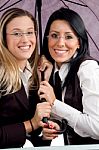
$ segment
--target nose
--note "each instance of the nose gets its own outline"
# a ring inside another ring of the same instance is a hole
[[[60,37],[57,42],[57,45],[60,47],[64,47],[65,45],[65,38],[64,37]]]
[[[24,42],[28,41],[28,38],[26,34],[22,34],[22,37],[21,35],[20,40]]]

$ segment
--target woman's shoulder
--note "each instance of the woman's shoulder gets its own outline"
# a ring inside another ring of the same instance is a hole
[[[92,67],[90,69],[94,67],[98,67],[99,69],[99,62],[96,60],[92,59],[88,60],[89,59],[85,60],[80,64],[80,68],[83,67],[87,68]]]
[[[93,76],[97,76],[99,79],[99,65],[97,61],[95,60],[86,60],[82,62],[79,67],[78,73],[77,73],[79,77],[83,77],[81,76],[86,77],[88,78],[88,79],[92,77]]]
[[[92,67],[91,68],[95,67],[99,67],[99,61],[91,56],[85,55],[87,56],[82,57],[79,61],[79,68],[86,67],[84,68],[88,67]]]

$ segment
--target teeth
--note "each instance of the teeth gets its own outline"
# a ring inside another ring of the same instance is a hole
[[[29,49],[29,46],[20,46],[19,48],[23,50]]]
[[[58,51],[60,50],[55,50],[56,53],[61,54],[68,52],[66,51],[68,50],[62,50]]]

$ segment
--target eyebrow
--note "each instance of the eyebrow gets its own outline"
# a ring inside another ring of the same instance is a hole
[[[30,29],[34,30],[34,27],[30,27],[25,30],[32,30]],[[21,29],[19,28],[14,28],[11,30],[20,30],[21,32]]]
[[[57,33],[61,33],[58,31],[53,30],[48,33],[54,32]],[[75,34],[72,32],[63,32],[66,34],[71,34],[69,33]]]

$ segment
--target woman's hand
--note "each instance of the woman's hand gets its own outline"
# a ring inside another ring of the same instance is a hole
[[[38,74],[42,74],[40,73],[44,71],[44,80],[49,81],[50,76],[53,68],[53,64],[52,66],[51,62],[48,61],[44,55],[43,54],[39,60],[38,67]],[[41,82],[41,78],[40,76],[40,80]]]
[[[36,109],[34,117],[31,119],[32,124],[35,130],[36,129],[39,127],[45,127],[43,126],[47,124],[42,122],[43,117],[45,117],[50,118],[51,108],[50,104],[48,103],[50,102],[44,102],[42,103],[38,103]]]
[[[34,117],[30,120],[25,121],[24,124],[26,132],[29,133],[33,131],[34,130],[35,130],[40,127],[43,127],[48,124],[42,122],[43,117],[45,117],[50,118],[51,108],[50,104],[48,103],[50,102],[42,102],[44,103],[39,103],[37,104],[35,113]]]
[[[38,91],[38,96],[39,94],[40,99],[45,98],[47,102],[49,102],[51,106],[52,106],[56,98],[54,92],[53,88],[47,81],[43,81],[40,83],[40,87]]]
[[[52,121],[48,121],[49,124],[47,125],[49,126],[45,125],[42,132],[43,136],[43,140],[51,140],[56,138],[57,136],[58,138],[57,130],[60,130],[60,128],[58,124]]]

